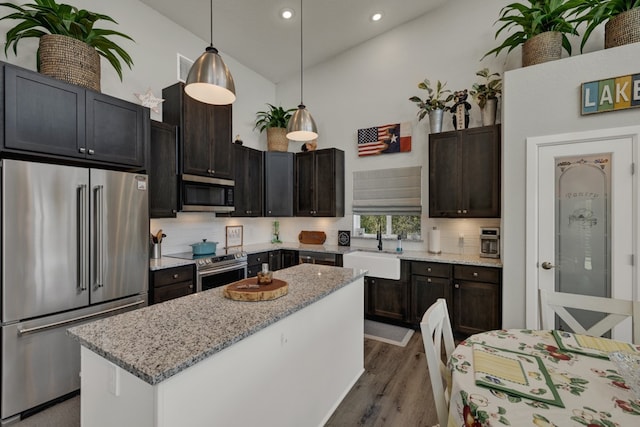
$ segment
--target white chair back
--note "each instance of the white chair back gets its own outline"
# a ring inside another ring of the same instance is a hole
[[[448,418],[448,397],[449,389],[445,390],[445,384],[449,384],[450,374],[445,362],[442,361],[442,344],[444,343],[445,352],[447,361],[455,349],[455,346],[451,326],[445,299],[440,298],[425,312],[420,325],[430,378],[439,423],[441,427],[446,427]]]
[[[566,293],[540,289],[540,301],[542,325],[542,329],[555,329],[555,313],[576,333],[594,336],[602,336],[630,316],[633,320],[633,343],[640,344],[640,302],[618,299]],[[588,329],[581,325],[565,308],[575,308],[607,314],[604,318]]]

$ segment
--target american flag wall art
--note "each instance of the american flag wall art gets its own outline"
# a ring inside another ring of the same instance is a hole
[[[358,157],[392,153],[407,152],[411,152],[411,131],[410,122],[403,123],[391,124],[370,128],[358,129]]]

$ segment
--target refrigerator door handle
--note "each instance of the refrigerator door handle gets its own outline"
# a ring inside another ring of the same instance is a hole
[[[77,233],[78,237],[77,248],[78,252],[77,256],[78,264],[78,284],[81,291],[87,291],[87,242],[87,217],[88,213],[87,206],[87,184],[82,184],[77,187],[78,201],[78,212],[77,216],[78,220],[78,228]]]
[[[104,268],[103,264],[104,260],[104,224],[103,185],[94,186],[95,208],[94,216],[96,225],[95,242],[95,252],[96,280],[95,284],[98,289],[104,286],[104,276],[103,274]]]
[[[112,312],[121,310],[133,307],[139,305],[143,304],[147,301],[143,300],[138,301],[120,306],[104,310],[99,312],[73,318],[36,327],[31,328],[19,329],[18,331],[18,335],[23,335],[37,332],[49,329],[56,328],[60,326],[78,322],[105,315]]]

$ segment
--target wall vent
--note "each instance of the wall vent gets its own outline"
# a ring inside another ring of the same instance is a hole
[[[194,61],[191,60],[177,52],[177,77],[178,81],[185,83],[190,69]]]

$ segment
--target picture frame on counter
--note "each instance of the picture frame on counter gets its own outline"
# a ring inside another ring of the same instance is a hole
[[[226,226],[226,248],[238,247],[243,245],[243,225],[237,225],[235,226]]]

